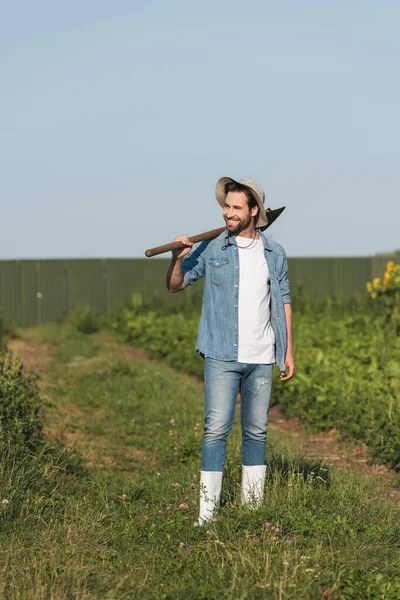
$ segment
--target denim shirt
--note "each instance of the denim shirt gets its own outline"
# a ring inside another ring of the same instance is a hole
[[[184,288],[205,275],[202,311],[196,345],[196,350],[199,354],[216,359],[228,361],[238,361],[238,319],[239,273],[240,267],[238,254],[241,250],[237,248],[234,236],[224,230],[217,238],[202,242],[193,248],[182,264]],[[269,270],[271,290],[271,325],[275,335],[275,362],[281,371],[285,371],[285,361],[287,346],[287,335],[284,303],[291,303],[289,283],[287,276],[287,259],[284,249],[278,243],[268,240],[261,230],[256,229],[264,243],[264,251]]]

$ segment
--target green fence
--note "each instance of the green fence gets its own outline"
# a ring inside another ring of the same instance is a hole
[[[169,259],[76,259],[72,260],[14,260],[0,261],[0,309],[6,317],[21,325],[29,325],[55,321],[74,307],[81,305],[89,305],[96,311],[105,314],[110,312],[129,301],[133,292],[138,292],[145,296],[158,297],[160,302],[174,304],[190,301],[200,303],[202,294],[202,283],[198,282],[182,294],[169,294],[165,287],[165,276]],[[332,258],[289,258],[289,275],[292,291],[301,289],[306,292],[335,292],[344,293],[365,292],[365,282],[383,274],[386,263],[392,256]]]

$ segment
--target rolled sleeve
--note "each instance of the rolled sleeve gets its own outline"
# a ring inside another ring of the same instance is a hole
[[[185,259],[182,264],[182,270],[184,286],[185,287],[189,286],[200,278],[204,276],[205,272],[205,260],[203,254],[209,242],[202,242],[193,249],[188,255]]]
[[[288,263],[286,255],[282,248],[283,255],[282,266],[279,274],[278,275],[279,284],[283,302],[285,304],[291,304],[290,291],[290,285],[288,277]]]

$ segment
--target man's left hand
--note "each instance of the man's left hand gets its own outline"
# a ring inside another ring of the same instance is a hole
[[[285,361],[285,365],[288,370],[289,371],[284,373],[282,372],[280,376],[281,381],[285,381],[290,379],[293,377],[296,370],[295,362],[293,353],[287,353],[286,359]]]

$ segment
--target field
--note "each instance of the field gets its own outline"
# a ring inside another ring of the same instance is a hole
[[[328,296],[311,298],[297,297],[294,304],[294,347],[297,369],[296,377],[283,385],[276,376],[273,400],[290,416],[299,417],[312,431],[335,430],[348,439],[360,441],[368,445],[371,456],[400,471],[400,323],[398,317],[399,296],[394,297],[396,310],[382,298],[382,305],[358,296],[347,298]],[[131,305],[119,311],[113,322],[113,327],[124,342],[146,349],[152,358],[165,360],[176,369],[202,377],[203,361],[195,352],[195,341],[200,312],[188,304],[186,311],[168,312],[141,304],[136,297]]]
[[[237,418],[230,438],[221,509],[210,527],[196,528],[203,408],[202,385],[193,348],[194,339],[187,343],[197,316],[186,317],[177,330],[181,336],[180,349],[171,336],[168,356],[157,355],[157,337],[162,331],[162,315],[150,316],[148,311],[130,307],[131,326],[148,318],[146,351],[126,345],[107,328],[90,335],[78,332],[72,323],[21,330],[10,345],[24,360],[24,374],[37,365],[41,373],[40,412],[36,412],[35,398],[30,398],[29,433],[25,423],[16,429],[20,446],[3,445],[0,479],[1,499],[0,598],[9,599],[192,599],[374,599],[396,600],[400,598],[400,569],[399,480],[394,469],[368,464],[371,451],[376,456],[379,447],[345,441],[332,429],[330,417],[320,423],[311,410],[313,429],[328,429],[328,433],[311,434],[294,418],[287,419],[279,407],[272,408],[268,439],[268,471],[265,500],[259,511],[247,510],[240,505],[240,433]],[[287,414],[310,412],[299,402],[291,412],[287,394],[277,393],[277,399]],[[381,460],[394,467],[397,463],[384,453]],[[43,438],[33,426],[36,422],[44,424]],[[22,374],[15,367],[11,387]],[[115,329],[122,335],[120,312]],[[323,357],[315,365],[328,370]],[[347,437],[356,438],[351,427]]]

